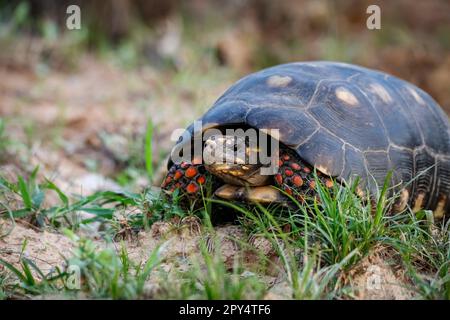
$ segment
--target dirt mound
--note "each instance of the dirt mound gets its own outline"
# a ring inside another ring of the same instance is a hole
[[[353,268],[348,275],[348,284],[354,289],[355,299],[368,300],[400,300],[411,299],[415,297],[415,292],[411,290],[411,284],[405,276],[405,271],[398,262],[387,249],[379,249],[373,251],[370,255],[366,257]]]
[[[70,239],[61,234],[47,231],[40,231],[21,224],[17,223],[10,234],[5,237],[0,239],[0,254],[1,258],[14,265],[19,265],[21,255],[33,261],[44,273],[47,273],[57,266],[63,266],[65,258],[69,258],[73,245]],[[0,226],[4,229],[12,228],[10,223],[0,219]],[[23,246],[25,248],[22,253]]]

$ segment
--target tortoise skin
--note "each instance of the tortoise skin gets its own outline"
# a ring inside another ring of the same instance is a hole
[[[320,61],[283,64],[251,74],[238,81],[226,91],[202,117],[203,128],[237,125],[245,125],[259,129],[279,129],[281,143],[296,151],[302,159],[324,173],[345,181],[360,175],[363,186],[374,192],[377,185],[382,185],[389,171],[393,172],[392,184],[401,187],[402,208],[407,203],[416,211],[422,208],[434,210],[436,218],[450,212],[450,127],[448,117],[434,100],[426,93],[414,85],[385,73],[345,63]],[[187,130],[193,132],[192,124]]]

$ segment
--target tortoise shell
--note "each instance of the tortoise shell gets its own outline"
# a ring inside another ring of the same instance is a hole
[[[296,151],[301,158],[321,171],[342,180],[348,181],[354,176],[358,176],[371,191],[375,192],[375,186],[383,184],[389,171],[393,172],[393,183],[401,186],[401,201],[404,207],[408,202],[416,211],[422,208],[432,209],[438,218],[450,211],[450,127],[448,117],[434,100],[426,93],[414,85],[388,74],[349,64],[332,62],[303,62],[279,65],[246,76],[229,88],[200,119],[204,128],[241,125],[262,129],[278,129],[281,143]],[[193,125],[187,129],[192,133]]]

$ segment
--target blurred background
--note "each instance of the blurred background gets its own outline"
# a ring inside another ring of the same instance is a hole
[[[280,63],[305,60],[339,60],[382,70],[412,82],[431,94],[450,115],[450,0],[413,1],[399,0],[394,1],[356,0],[341,1],[321,0],[312,1],[294,0],[275,1],[265,0],[194,1],[170,0],[53,1],[47,0],[11,1],[0,0],[0,172],[7,175],[27,174],[39,164],[40,174],[52,179],[66,191],[85,194],[104,188],[140,189],[155,180],[173,143],[170,138],[173,130],[187,125],[202,114],[228,86],[247,73]],[[368,30],[366,9],[372,3],[381,7],[381,30]],[[81,10],[81,30],[67,30],[67,6],[77,4]],[[152,151],[145,156],[146,145]]]

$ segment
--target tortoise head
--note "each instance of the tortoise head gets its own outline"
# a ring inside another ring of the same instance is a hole
[[[214,175],[219,177],[227,183],[235,185],[239,185],[260,186],[268,184],[270,180],[270,176],[266,175],[261,175],[260,170],[262,166],[258,160],[259,148],[250,146],[246,139],[243,137],[231,135],[213,135],[206,140],[203,151],[203,158],[206,169]]]

